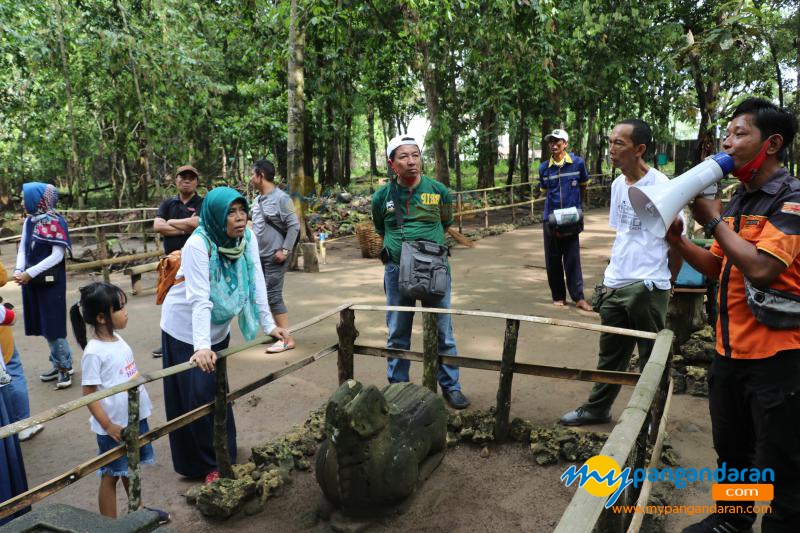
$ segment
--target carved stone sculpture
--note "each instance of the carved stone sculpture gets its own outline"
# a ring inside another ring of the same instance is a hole
[[[326,412],[326,433],[328,437],[322,444],[317,455],[316,476],[325,496],[347,516],[375,516],[392,508],[412,494],[417,483],[421,465],[428,457],[432,461],[440,461],[446,446],[446,428],[447,414],[442,398],[426,388],[409,383],[391,384],[380,391],[374,386],[364,387],[356,380],[349,380],[340,386],[330,399]]]

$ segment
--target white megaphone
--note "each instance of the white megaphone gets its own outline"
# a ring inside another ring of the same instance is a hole
[[[629,188],[629,199],[633,208],[643,227],[659,237],[663,238],[675,218],[682,208],[700,194],[713,197],[717,189],[715,184],[734,169],[734,163],[733,158],[724,152],[720,152],[710,157],[684,173],[668,182],[649,186],[634,186]]]

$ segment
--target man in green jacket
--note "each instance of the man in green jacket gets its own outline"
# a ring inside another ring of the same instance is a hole
[[[384,249],[382,257],[385,264],[384,287],[388,306],[415,306],[415,300],[401,294],[399,288],[399,267],[402,241],[426,240],[445,245],[445,231],[453,222],[452,199],[448,188],[439,182],[421,175],[421,150],[416,140],[407,134],[392,138],[387,147],[387,157],[397,176],[373,195],[372,204],[372,217],[376,230],[384,239]],[[414,312],[389,312],[387,314],[388,337],[387,348],[410,350],[410,341]],[[445,400],[455,409],[465,409],[470,403],[461,391],[458,367],[442,364],[439,369],[437,377],[442,389]],[[455,356],[457,352],[450,314],[437,314],[438,336],[438,350],[440,355]],[[409,381],[409,361],[389,357],[387,375],[389,383]],[[421,301],[424,307],[450,308],[451,277],[448,267],[447,288],[444,297]],[[402,230],[398,225],[395,210],[399,210],[403,223]]]

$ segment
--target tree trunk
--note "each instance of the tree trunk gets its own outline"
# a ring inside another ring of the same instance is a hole
[[[437,180],[449,187],[450,180],[445,141],[443,137],[443,119],[440,102],[440,97],[435,68],[429,56],[429,49],[427,43],[421,42],[417,46],[420,57],[417,62],[418,70],[422,71],[424,93],[431,127],[431,137],[433,148],[435,164],[435,176]]]
[[[316,141],[317,166],[318,178],[318,182],[322,185],[323,190],[327,188],[329,182],[326,170],[326,153],[325,149],[326,145],[326,123],[323,115],[319,117],[319,123],[317,128]]]
[[[496,121],[496,115],[495,110],[491,107],[487,107],[481,112],[478,153],[478,188],[489,188],[495,186],[495,170],[494,163],[496,159],[497,150],[496,133],[495,125]]]
[[[288,107],[287,136],[287,174],[290,191],[300,223],[300,241],[307,241],[311,240],[307,233],[304,215],[305,202],[303,198],[311,193],[313,189],[313,179],[308,179],[304,171],[304,118],[305,113],[304,96],[304,61],[305,27],[298,9],[297,0],[292,0],[290,10],[289,49],[288,70]]]
[[[370,159],[370,176],[379,176],[377,164],[376,151],[376,144],[374,130],[374,107],[372,104],[368,104],[367,112],[368,128],[369,157]]]
[[[304,176],[313,183],[314,179],[314,137],[313,129],[311,126],[312,119],[310,114],[307,110],[304,114],[303,135],[303,147],[304,169]]]
[[[331,189],[335,187],[336,179],[336,168],[334,155],[336,151],[334,146],[335,136],[333,121],[333,113],[330,101],[326,101],[325,108],[326,121],[325,126],[325,141],[324,145],[325,157],[325,182],[322,189]]]
[[[352,115],[349,113],[346,119],[346,124],[344,132],[342,167],[341,178],[339,184],[342,189],[345,189],[349,187],[351,179],[351,157]]]
[[[80,187],[78,176],[79,170],[79,162],[77,146],[76,132],[72,101],[72,91],[70,74],[69,69],[69,63],[66,50],[64,34],[64,17],[61,2],[61,0],[56,0],[55,4],[58,18],[57,31],[62,68],[65,84],[65,88],[67,103],[68,117],[70,128],[71,154],[71,159],[67,169],[68,173],[68,189],[70,194],[70,206],[72,202],[71,197],[78,195]]]
[[[140,147],[139,154],[139,158],[145,172],[144,177],[144,182],[141,187],[140,198],[143,203],[148,202],[148,188],[152,180],[150,168],[150,162],[152,158],[152,149],[149,142],[149,133],[147,115],[139,82],[137,69],[132,47],[129,40],[127,49],[131,68],[133,81],[142,122],[142,129],[136,129]],[[127,21],[126,13],[118,0],[116,0],[116,4],[121,16],[123,22],[123,26],[129,39],[133,40]],[[156,194],[159,198],[161,194],[160,182],[156,182]]]
[[[342,181],[340,149],[340,136],[337,128],[332,128],[330,140],[328,144],[328,159],[330,167],[331,188]]]
[[[513,182],[513,178],[516,167],[518,146],[518,134],[513,131],[509,133],[508,158],[508,172],[507,174],[506,185],[511,185]]]
[[[460,191],[463,190],[462,175],[460,160],[459,141],[457,136],[454,136],[455,148],[454,147],[455,155],[455,162],[456,184],[456,190]]]
[[[520,123],[518,132],[519,142],[519,152],[520,164],[521,182],[526,183],[530,182],[530,164],[531,158],[529,158],[529,138],[530,136],[525,109],[520,108]]]
[[[585,119],[585,109],[583,101],[579,101],[576,105],[575,110],[575,125],[571,140],[572,151],[581,156],[585,156],[583,140],[585,131],[584,127]]]
[[[550,156],[549,147],[548,142],[544,141],[545,136],[551,132],[553,128],[553,123],[548,114],[547,111],[542,119],[541,126],[541,132],[540,137],[541,161],[547,160]]]
[[[587,148],[587,166],[591,174],[602,175],[603,149],[600,133],[599,120],[599,104],[593,103],[590,107],[588,115],[587,125],[587,129],[589,133]]]

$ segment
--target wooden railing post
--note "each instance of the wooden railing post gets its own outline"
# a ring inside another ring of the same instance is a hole
[[[460,233],[463,233],[463,216],[460,214],[463,210],[463,203],[462,196],[461,192],[457,192],[457,206],[459,214],[459,220],[458,225],[459,223],[458,229]]]
[[[221,358],[216,361],[216,368],[215,372],[216,384],[214,407],[214,430],[213,441],[218,470],[221,478],[233,479],[234,475],[231,463],[228,447],[228,439],[227,422],[228,416],[227,387],[227,358]]]
[[[147,223],[142,221],[142,229],[143,249],[144,253],[148,251],[148,242]],[[145,220],[147,217],[147,210],[142,208],[142,220]]]
[[[338,358],[337,362],[339,383],[340,385],[346,381],[354,378],[354,367],[353,363],[355,339],[358,337],[359,333],[355,326],[355,312],[348,308],[340,311],[340,320],[336,328],[339,339],[338,346]]]
[[[497,399],[495,419],[495,440],[502,443],[507,437],[509,430],[509,424],[513,371],[515,360],[520,322],[517,320],[507,319],[506,324],[504,343],[501,363],[499,383],[497,394]]]
[[[489,207],[488,200],[488,195],[487,190],[483,192],[484,207],[485,211],[484,212],[484,224],[485,228],[489,228],[489,216],[488,207]]]
[[[122,434],[126,447],[129,477],[128,494],[128,508],[129,512],[133,512],[139,509],[141,505],[141,493],[140,470],[139,464],[140,458],[139,435],[139,405],[140,401],[139,394],[139,387],[135,387],[127,391],[128,401],[128,423]]]
[[[513,206],[515,198],[514,197],[514,186],[512,185],[509,190],[510,190],[510,204],[512,205],[511,209],[512,211],[511,213],[512,223],[516,223],[516,208]]]
[[[530,209],[530,213],[531,219],[533,218],[534,214],[534,205],[535,207],[534,200],[534,185],[532,180],[530,180],[529,183],[530,193],[529,191]]]
[[[105,229],[104,227],[98,227],[96,230],[97,249],[98,259],[103,260],[108,259],[108,248],[106,240]],[[110,273],[107,265],[103,265],[102,270],[103,278],[105,283],[110,283]],[[96,213],[95,218],[96,221],[99,225],[99,218]]]
[[[437,314],[424,312],[423,315],[423,386],[427,387],[436,394],[437,391],[437,376],[439,365],[438,340],[438,335]]]

